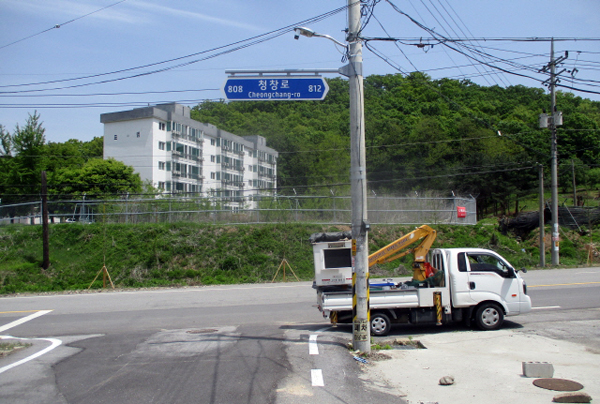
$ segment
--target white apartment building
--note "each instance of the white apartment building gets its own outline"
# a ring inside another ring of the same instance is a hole
[[[261,136],[249,136],[241,137],[219,129],[213,125],[201,123],[190,118],[190,108],[176,103],[169,103],[100,115],[104,127],[104,159],[113,158],[133,167],[143,180],[149,180],[154,187],[166,193],[179,193],[192,196],[221,197],[225,205],[234,209],[254,206],[253,200],[255,195],[274,195],[276,185],[278,152],[266,146],[266,139]]]

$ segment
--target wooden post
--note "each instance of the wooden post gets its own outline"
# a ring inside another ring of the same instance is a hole
[[[47,191],[46,171],[42,171],[41,175],[42,207],[42,226],[43,234],[42,232],[43,250],[43,260],[42,267],[44,270],[48,269],[50,264],[49,255],[49,237],[48,218]]]

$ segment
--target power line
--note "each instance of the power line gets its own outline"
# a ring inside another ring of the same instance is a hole
[[[474,36],[471,32],[468,27],[461,18],[459,14],[455,11],[451,4],[446,0],[445,1],[448,6],[453,12],[457,17],[458,19],[466,29],[470,36]],[[442,1],[438,0],[438,2],[454,22],[457,27],[458,27],[462,34],[466,36],[465,32],[464,32],[460,26],[454,19],[450,13],[449,13],[441,2]],[[506,84],[500,75],[499,74],[498,77],[502,82],[505,86]],[[507,80],[509,85],[511,84],[509,80],[503,74],[503,77]],[[481,46],[477,40],[476,42],[479,48],[481,48]]]
[[[445,42],[551,42],[553,38],[555,42],[596,42],[600,41],[600,37],[443,37]],[[414,44],[433,42],[437,44],[440,40],[438,33],[438,36],[424,37],[363,37],[363,39],[372,40],[408,42],[414,42]],[[396,11],[410,19],[420,27],[430,33],[436,33],[417,21],[395,6]],[[581,51],[590,54],[600,54],[600,52]],[[389,3],[391,1],[385,0]]]
[[[508,70],[507,69],[476,58],[450,45],[449,43],[456,42],[457,45],[461,41],[452,41],[448,38],[436,33],[436,32],[417,21],[397,7],[391,0],[386,0],[398,13],[407,17],[415,24],[430,34],[438,41],[445,46],[461,54],[482,64],[506,73],[533,80],[542,83],[545,81],[523,74]],[[583,92],[594,94],[600,94],[600,92],[592,91],[565,85],[560,85],[561,87]],[[480,54],[493,57],[496,61],[505,62],[506,61],[475,49],[476,52]],[[600,41],[600,38],[585,38],[588,40],[593,40]],[[542,39],[540,38],[535,38],[536,42]],[[530,37],[528,41],[533,40]],[[552,38],[548,38],[548,40],[552,40]],[[384,39],[389,41],[389,38]],[[466,47],[468,49],[472,48]]]
[[[473,168],[502,167],[503,164],[498,165],[480,166],[456,167],[462,171],[458,173],[440,174],[408,177],[404,176],[401,178],[393,178],[382,180],[370,180],[369,183],[381,183],[403,181],[410,181],[439,178],[446,178],[487,174],[495,174],[499,173],[521,171],[538,167],[530,162],[515,163],[516,164],[533,164],[523,167],[512,167],[478,171],[473,171]],[[348,186],[351,182],[343,182],[339,183],[319,184],[310,184],[304,185],[300,184],[278,187],[281,188],[300,188],[304,187],[308,188],[313,187],[330,186],[328,187],[339,186]],[[136,184],[131,183],[113,182],[106,182],[104,183],[86,184],[86,186],[99,187],[124,186],[131,186]],[[49,184],[49,189],[55,189],[67,187],[77,187],[82,185],[77,183],[63,183],[59,184]],[[15,188],[35,188],[41,186],[38,184],[21,184],[17,185],[9,184],[0,184],[0,186]],[[39,194],[14,194],[2,193],[6,196],[36,196]],[[306,178],[323,178],[320,176],[303,176],[299,177],[289,177],[289,179]],[[244,191],[261,190],[258,188],[254,189],[244,189]],[[370,176],[382,173],[374,172],[368,175]],[[227,191],[228,189],[222,188],[216,191]],[[215,179],[214,184],[221,183]],[[121,193],[112,195],[123,195]],[[389,172],[383,172],[384,175]],[[329,176],[322,176],[326,178]]]
[[[315,17],[310,18],[275,30],[225,45],[175,58],[114,71],[73,78],[31,83],[26,83],[0,86],[0,88],[21,87],[36,86],[91,79],[118,74],[125,73],[180,61],[201,55],[208,55],[201,58],[149,71],[139,73],[127,76],[79,84],[47,89],[38,89],[14,91],[2,91],[0,94],[9,94],[26,93],[68,89],[120,81],[128,79],[141,77],[163,72],[193,64],[227,54],[268,41],[289,33],[297,26],[318,22],[344,11],[349,6],[343,6]]]
[[[0,94],[0,97],[20,97],[31,97],[78,97],[103,96],[114,96],[137,95],[167,94],[172,93],[186,93],[193,92],[216,91],[220,91],[220,88],[211,88],[207,89],[199,89],[177,90],[154,91],[132,92],[99,93],[75,94],[18,94],[12,95]]]
[[[432,1],[433,0],[429,0],[431,4],[444,21],[454,33],[456,36],[456,33],[448,23],[445,18],[439,11],[435,6]],[[447,35],[449,35],[449,33],[442,25],[432,12],[427,8],[430,13],[438,23],[443,28]],[[472,60],[468,60],[478,73],[480,73],[479,69],[474,63]],[[486,77],[482,75],[483,79],[489,84],[490,84]],[[498,84],[496,80],[491,77],[497,85]],[[423,3],[423,0],[420,1]]]
[[[139,102],[109,102],[101,103],[103,102],[91,103],[49,103],[45,104],[41,103],[37,104],[0,104],[0,107],[4,108],[15,109],[23,108],[28,109],[34,108],[41,109],[79,108],[94,108],[117,107],[140,107],[149,106],[147,102],[137,101]],[[154,101],[153,104],[162,104],[176,102],[182,104],[197,104],[202,102],[211,100],[214,101],[220,99],[209,99],[205,98],[203,99],[182,99],[174,101],[172,100]]]
[[[115,6],[128,0],[121,0],[117,2],[91,12],[81,16],[59,24],[57,24],[49,28],[37,33],[15,41],[5,45],[1,46],[0,45],[0,49],[3,49],[7,47],[26,40],[32,38],[50,31],[54,29],[57,29],[66,25],[73,22],[91,15],[104,10]]]

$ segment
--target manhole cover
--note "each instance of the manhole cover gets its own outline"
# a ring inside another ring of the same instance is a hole
[[[576,391],[581,390],[584,386],[577,382],[569,380],[563,379],[547,378],[545,379],[537,379],[533,381],[533,384],[538,387],[550,390],[559,391]]]
[[[188,330],[187,333],[190,334],[200,334],[213,333],[219,331],[215,329],[201,329],[199,330]]]

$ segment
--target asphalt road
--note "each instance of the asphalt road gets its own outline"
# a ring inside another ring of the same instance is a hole
[[[56,295],[10,297],[0,298],[0,335],[19,338],[33,346],[0,360],[0,403],[253,403],[291,404],[315,400],[322,403],[387,402],[399,399],[379,387],[376,380],[366,380],[344,345],[352,338],[348,328],[331,329],[314,306],[315,294],[308,282],[297,283],[230,286]],[[506,326],[528,332],[580,342],[600,353],[600,268],[580,268],[567,270],[530,271],[525,276],[535,309],[531,313],[510,319]],[[427,327],[402,326],[392,331],[396,335],[430,332]],[[448,329],[457,332],[466,329],[457,326]]]

